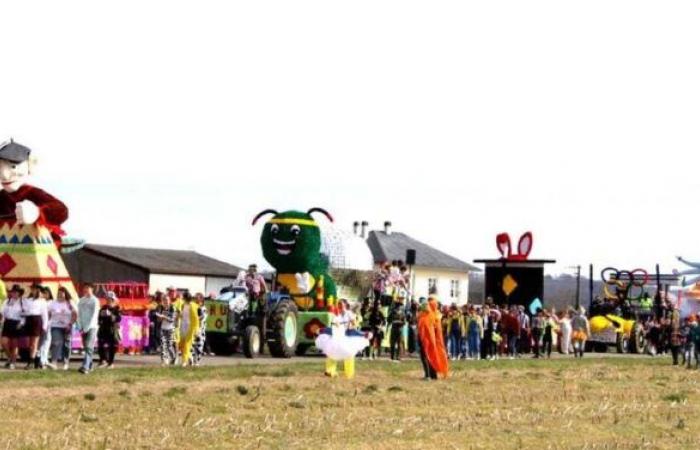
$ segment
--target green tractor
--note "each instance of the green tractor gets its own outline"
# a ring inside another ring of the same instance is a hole
[[[217,298],[204,301],[208,311],[206,338],[213,352],[217,355],[232,355],[241,347],[244,355],[248,358],[254,358],[263,352],[266,343],[271,355],[280,358],[290,358],[297,350],[297,328],[298,313],[296,305],[287,294],[272,293],[267,295],[263,303],[251,302],[245,287],[230,287],[223,289]]]
[[[333,219],[328,212],[320,208],[313,208],[306,212],[290,211],[280,213],[270,209],[262,211],[253,221],[254,226],[261,217],[270,214],[274,216],[264,225],[260,240],[264,258],[276,269],[275,289],[292,299],[298,309],[297,318],[298,331],[296,353],[300,356],[313,346],[315,338],[320,330],[331,325],[332,311],[336,304],[337,298],[336,287],[333,279],[328,272],[328,260],[321,253],[321,233],[319,225],[312,216],[313,212],[325,215],[332,223]]]

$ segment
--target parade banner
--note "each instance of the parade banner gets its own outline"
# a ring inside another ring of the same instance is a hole
[[[126,316],[122,316],[120,324],[121,339],[120,346],[123,349],[129,349],[139,351],[148,346],[149,340],[149,328],[150,322],[148,317]],[[72,334],[72,349],[77,350],[82,349],[82,343],[80,333],[75,327]]]

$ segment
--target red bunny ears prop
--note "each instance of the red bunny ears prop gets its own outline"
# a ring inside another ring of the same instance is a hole
[[[520,238],[518,244],[517,253],[512,253],[512,248],[511,239],[508,233],[502,233],[498,234],[496,239],[497,247],[503,258],[515,261],[522,261],[527,259],[531,251],[533,243],[533,236],[531,232],[525,232]]]

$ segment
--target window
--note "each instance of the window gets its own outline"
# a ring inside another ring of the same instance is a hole
[[[437,281],[439,281],[435,278],[428,278],[428,294],[436,294],[437,292]]]
[[[459,280],[451,280],[450,283],[450,298],[455,299],[459,298],[460,296],[460,284]]]

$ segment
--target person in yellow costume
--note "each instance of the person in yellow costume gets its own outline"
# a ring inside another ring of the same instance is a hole
[[[192,349],[196,334],[200,328],[198,310],[198,305],[192,301],[193,299],[189,293],[185,293],[180,313],[179,338],[178,345],[182,358],[182,366],[185,367],[192,364]]]
[[[332,321],[332,326],[321,331],[315,342],[316,347],[326,355],[325,375],[329,377],[334,378],[338,376],[337,367],[339,361],[343,361],[343,369],[345,377],[349,379],[354,377],[355,371],[355,355],[370,345],[366,335],[354,328],[355,318],[353,313],[349,309],[347,300],[342,299],[337,304]]]

